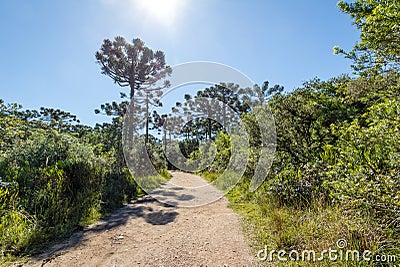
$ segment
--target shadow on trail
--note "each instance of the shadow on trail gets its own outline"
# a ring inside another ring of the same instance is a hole
[[[153,203],[158,206],[171,209],[176,209],[171,206],[164,203],[159,202],[153,198],[147,196],[137,201],[133,204],[127,205],[113,213],[108,219],[96,225],[92,226],[85,230],[85,232],[97,232],[107,230],[124,225],[131,218],[137,218],[142,217],[148,223],[154,225],[165,225],[174,221],[178,214],[175,210],[166,210],[154,211],[153,207],[147,206],[142,206],[141,204]]]
[[[50,262],[55,258],[65,253],[67,249],[80,245],[85,240],[85,236],[90,233],[101,233],[105,231],[125,225],[126,225],[129,219],[134,219],[143,218],[148,224],[160,226],[174,222],[179,213],[176,211],[176,207],[160,202],[150,196],[146,196],[117,210],[103,220],[93,225],[89,226],[83,230],[72,234],[69,238],[64,240],[53,246],[32,256],[33,259],[39,260],[43,260],[42,266]]]
[[[195,206],[201,202],[194,202],[200,197],[204,195],[213,195],[218,190],[212,191],[197,191],[190,187],[183,187],[168,183],[156,189],[146,196],[133,202],[117,210],[103,220],[97,223],[87,227],[83,230],[73,234],[68,238],[33,256],[32,258],[38,260],[42,260],[42,266],[63,254],[69,249],[78,246],[84,242],[87,238],[91,238],[90,233],[94,233],[98,234],[127,224],[129,220],[142,218],[148,224],[154,226],[162,226],[174,222],[179,214],[177,211],[178,206],[186,207]],[[181,182],[188,182],[195,181],[201,179],[195,177],[190,176],[181,178]],[[204,182],[200,180],[201,186]]]
[[[146,216],[145,217],[146,222],[147,222],[153,225],[164,225],[174,221],[176,217],[179,214],[175,211],[166,212],[164,211],[157,211],[159,212],[154,212],[150,213]]]

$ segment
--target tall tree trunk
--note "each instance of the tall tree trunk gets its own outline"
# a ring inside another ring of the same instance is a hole
[[[145,141],[146,145],[148,143],[149,131],[149,102],[148,95],[146,95],[146,128]]]
[[[167,131],[164,125],[163,128],[163,135],[164,149],[164,153],[166,153],[167,139]]]
[[[208,130],[209,140],[211,140],[211,130],[212,132],[211,125],[211,119],[208,118],[207,120],[208,122]]]
[[[127,135],[127,139],[125,141],[129,142],[128,143],[128,147],[132,147],[132,142],[134,134],[134,128],[132,124],[133,124],[135,114],[134,109],[134,102],[133,98],[135,93],[134,86],[134,82],[131,82],[130,85],[130,99],[131,101],[130,106],[127,107],[128,117],[128,125],[125,125],[126,128],[127,126],[127,132],[126,130]]]

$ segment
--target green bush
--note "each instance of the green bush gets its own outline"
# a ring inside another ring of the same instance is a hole
[[[106,171],[101,189],[101,205],[103,212],[109,212],[115,209],[121,207],[125,203],[129,202],[130,199],[137,197],[138,193],[138,188],[136,183],[133,177],[127,168],[123,168],[120,172],[116,171],[118,167],[114,166],[108,171]]]
[[[369,108],[362,118],[365,122],[357,120],[339,127],[333,127],[339,138],[335,146],[325,145],[323,158],[329,165],[328,180],[325,184],[331,192],[333,198],[339,201],[344,202],[353,208],[360,209],[375,213],[379,217],[388,216],[392,218],[400,218],[400,175],[398,171],[400,167],[400,104],[396,99],[384,101]]]
[[[7,152],[0,162],[0,176],[5,182],[16,185],[14,194],[5,199],[11,193],[5,193],[0,204],[0,211],[3,227],[13,225],[12,222],[19,222],[3,233],[1,243],[8,244],[4,249],[11,253],[16,253],[22,250],[29,250],[28,245],[34,246],[40,244],[43,239],[48,240],[60,236],[64,236],[99,216],[101,192],[104,177],[104,173],[107,168],[107,162],[93,153],[93,146],[81,143],[78,139],[67,134],[63,134],[53,131],[36,130],[32,132],[29,138]],[[26,240],[30,240],[16,243],[12,240]],[[28,238],[21,238],[22,234]],[[22,233],[30,233],[29,236]]]
[[[288,165],[272,179],[268,181],[269,186],[268,190],[269,194],[273,196],[278,205],[283,206],[302,206],[311,204],[313,194],[315,189],[315,185],[310,181],[309,181],[300,168],[295,168],[290,165]]]
[[[15,210],[10,210],[3,212],[0,218],[0,238],[1,242],[0,249],[0,256],[4,256],[10,254],[14,254],[19,252],[30,244],[33,237],[35,233],[36,227],[36,220],[32,217],[19,211]]]

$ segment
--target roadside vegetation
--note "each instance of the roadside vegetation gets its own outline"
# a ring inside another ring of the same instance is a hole
[[[357,0],[349,4],[342,1],[338,4],[341,10],[351,16],[361,33],[360,40],[351,52],[346,52],[335,46],[334,51],[352,60],[354,73],[333,78],[326,81],[315,78],[292,92],[275,91],[268,99],[268,104],[274,115],[277,134],[277,149],[274,160],[266,181],[256,192],[250,194],[249,185],[254,169],[249,164],[247,174],[228,195],[232,207],[245,218],[245,227],[255,252],[263,249],[292,251],[313,250],[319,253],[330,248],[338,249],[337,242],[344,239],[347,245],[343,250],[359,250],[361,261],[293,261],[283,262],[278,260],[276,252],[272,263],[278,266],[332,266],[393,266],[400,263],[400,79],[399,73],[400,59],[400,8],[395,1],[371,1]],[[222,169],[224,156],[216,159],[217,165],[202,174],[211,182],[218,177],[214,170]],[[217,140],[226,140],[225,134],[217,134],[216,139],[217,149],[222,152],[230,143]],[[362,261],[362,253],[368,249],[372,252],[371,261]],[[251,135],[257,136],[258,132],[250,122]],[[242,114],[242,119],[251,121],[251,115]],[[386,261],[373,260],[382,255],[386,256]],[[257,144],[253,144],[253,151],[257,151]],[[266,259],[265,265],[272,264]]]

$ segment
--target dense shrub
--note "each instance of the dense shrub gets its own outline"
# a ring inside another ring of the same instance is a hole
[[[116,156],[113,150],[105,151],[98,147],[84,142],[82,138],[76,137],[68,133],[62,133],[51,128],[46,130],[30,127],[25,133],[26,138],[14,139],[14,146],[4,150],[0,159],[0,176],[3,182],[8,187],[1,187],[0,214],[1,249],[3,253],[13,254],[34,249],[43,244],[43,240],[51,240],[57,237],[66,235],[98,218],[103,214],[120,206],[124,203],[137,196],[137,189],[136,184],[132,176],[126,168],[120,168],[116,161]]]
[[[333,198],[347,204],[356,209],[371,211],[380,217],[387,216],[394,218],[400,218],[400,176],[399,172],[400,166],[400,103],[395,99],[387,99],[381,103],[371,106],[361,119],[365,121],[366,126],[362,127],[363,123],[357,120],[332,129],[338,136],[338,140],[334,146],[328,144],[324,146],[325,151],[323,158],[329,165],[328,179],[326,185],[330,190]]]
[[[21,227],[30,225],[28,221],[31,216],[35,222],[35,227],[29,230],[36,232],[31,237],[37,239],[24,244],[10,242],[19,232],[24,232],[23,229],[10,229],[7,235],[2,236],[3,251],[13,250],[17,252],[29,243],[39,242],[40,239],[50,239],[54,237],[67,234],[93,219],[98,217],[100,209],[101,190],[104,179],[104,171],[107,167],[107,162],[94,154],[91,146],[80,142],[77,138],[51,130],[32,130],[28,139],[22,141],[11,150],[7,150],[0,162],[0,175],[4,181],[15,186],[13,197],[6,200],[9,206],[13,203],[13,208],[1,206],[3,214],[2,223],[18,220],[27,223],[18,224],[14,227]],[[12,189],[5,188],[5,193]]]

